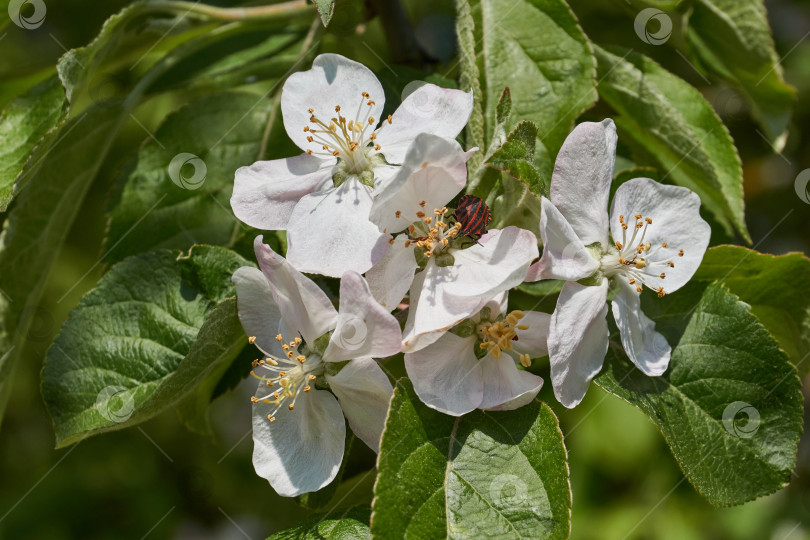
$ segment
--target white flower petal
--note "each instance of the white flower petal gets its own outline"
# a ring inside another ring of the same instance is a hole
[[[284,354],[280,344],[275,339],[280,330],[282,319],[281,313],[273,298],[271,288],[265,276],[260,270],[250,267],[241,267],[234,272],[232,279],[236,289],[239,319],[246,334],[255,338],[254,344],[266,355],[270,355],[278,357]]]
[[[374,166],[373,169],[375,179],[374,184],[374,188],[373,190],[375,194],[382,192],[393,179],[401,167],[397,165],[380,164]]]
[[[344,366],[338,374],[325,376],[331,389],[337,397],[353,432],[373,450],[379,453],[379,444],[387,415],[388,407],[393,391],[391,383],[377,362],[370,358],[357,358]]]
[[[279,495],[290,497],[319,490],[334,479],[342,462],[345,440],[345,423],[338,401],[327,391],[313,390],[297,400],[293,412],[283,404],[272,423],[266,417],[276,406],[260,402],[253,405],[253,438],[254,442],[253,463],[258,475],[268,480]],[[261,384],[255,396],[262,398],[267,389]]]
[[[599,269],[600,263],[590,253],[569,223],[556,207],[543,196],[541,200],[542,211],[540,225],[540,231],[543,244],[543,251],[541,259],[531,267],[527,276],[526,281],[537,281],[543,279],[557,279],[574,281],[588,277]]]
[[[520,407],[532,401],[542,387],[543,379],[529,372],[517,369],[514,358],[504,352],[498,360],[489,354],[479,361],[482,367],[484,384],[482,401],[478,408],[488,410],[512,410]]]
[[[525,330],[515,330],[518,340],[513,342],[514,351],[524,354],[529,354],[531,358],[539,358],[548,355],[548,338],[551,315],[547,313],[532,311],[525,311],[523,318],[519,320],[518,324],[530,326]]]
[[[671,348],[664,336],[655,331],[655,322],[650,319],[642,312],[640,302],[640,295],[630,284],[622,283],[619,291],[614,298],[611,304],[613,315],[620,332],[622,344],[628,356],[638,368],[648,376],[661,376],[666,370],[671,356]]]
[[[352,177],[337,188],[303,197],[294,210],[288,224],[288,246],[287,257],[291,264],[302,272],[315,273],[338,278],[348,271],[365,272],[381,259],[389,247],[387,235],[383,235],[368,219],[372,201],[369,189]]]
[[[600,286],[586,286],[573,282],[567,282],[563,287],[551,320],[548,343],[552,383],[556,397],[566,408],[572,408],[580,403],[585,394],[590,381],[600,372],[608,346],[607,307],[606,301],[608,285],[604,278]]]
[[[606,246],[608,236],[607,207],[614,166],[617,137],[615,126],[609,118],[600,123],[590,122],[582,122],[569,134],[557,156],[550,186],[550,197],[551,201],[571,225],[585,246],[598,242]]]
[[[634,216],[639,214],[652,220],[644,235],[644,242],[650,241],[652,250],[644,255],[649,263],[661,263],[671,259],[675,267],[659,265],[646,269],[651,278],[647,280],[654,288],[663,287],[667,293],[675,292],[689,281],[699,266],[710,240],[711,228],[699,215],[700,197],[685,187],[665,185],[647,178],[636,178],[626,182],[619,187],[613,199],[611,210],[611,233],[614,240],[622,241],[622,231],[618,217],[623,214],[630,227],[635,222]],[[680,249],[684,250],[684,256],[677,256]],[[658,276],[663,271],[666,276],[663,280]],[[668,247],[661,247],[665,241]]]
[[[357,62],[336,54],[320,54],[313,62],[312,69],[292,74],[284,84],[281,97],[281,108],[284,126],[291,140],[303,150],[321,151],[321,145],[307,142],[307,133],[303,131],[304,127],[321,127],[310,122],[310,118],[313,114],[328,125],[331,118],[336,117],[335,106],[341,106],[340,114],[350,120],[354,120],[360,106],[360,121],[365,122],[371,117],[378,121],[384,107],[385,97],[381,84],[368,68]],[[361,95],[365,91],[376,104],[370,107],[366,105],[367,100]],[[314,108],[314,113],[307,112]]]
[[[411,286],[417,266],[413,246],[405,247],[405,243],[409,240],[406,235],[399,235],[381,260],[366,272],[366,279],[372,294],[377,301],[389,311],[393,311],[400,303]]]
[[[411,142],[421,133],[429,133],[453,140],[466,125],[472,111],[473,103],[472,92],[465,92],[458,90],[442,88],[432,84],[425,84],[410,94],[394,112],[391,125],[384,123],[378,134],[376,142],[382,146],[381,150],[389,163],[402,163]]]
[[[332,169],[335,165],[336,159],[321,159],[305,154],[296,157],[267,161],[258,161],[249,166],[240,168],[236,171],[234,188],[230,203],[236,217],[249,226],[265,230],[273,230],[284,229],[295,206],[302,197],[310,193],[318,191],[331,184]]]
[[[482,367],[473,350],[476,341],[474,337],[463,338],[451,333],[446,333],[434,343],[423,349],[405,355],[405,366],[409,377],[420,400],[430,407],[449,415],[460,416],[479,407],[483,394]]]
[[[481,237],[478,243],[464,250],[453,250],[455,265],[442,268],[439,285],[445,293],[458,297],[481,297],[495,294],[516,286],[523,282],[530,264],[538,255],[537,239],[532,232],[512,226],[500,230],[494,229]]]
[[[413,223],[422,219],[417,216],[417,212],[422,212],[433,217],[433,210],[441,208],[450,202],[466,185],[467,175],[466,163],[471,153],[465,153],[457,142],[434,135],[422,133],[416,136],[408,150],[403,165],[383,189],[377,191],[370,218],[381,230],[392,234],[403,230]]]
[[[403,351],[410,352],[420,349],[436,341],[445,332],[463,320],[477,314],[497,293],[481,297],[463,297],[447,294],[444,289],[448,279],[452,274],[447,272],[447,267],[439,268],[432,259],[422,272],[417,273],[411,286],[408,316],[403,333]]]
[[[334,362],[348,360],[361,357],[386,357],[398,353],[401,347],[401,330],[398,322],[389,312],[374,299],[365,280],[356,272],[347,272],[342,276],[340,288],[340,306],[336,326],[323,357],[324,361]]]
[[[300,334],[308,342],[313,343],[317,338],[334,328],[337,318],[337,312],[324,292],[311,280],[299,272],[286,260],[262,242],[262,236],[258,236],[254,242],[254,248],[259,265],[270,286],[271,293],[289,329]],[[295,336],[285,336],[284,339],[294,339]]]

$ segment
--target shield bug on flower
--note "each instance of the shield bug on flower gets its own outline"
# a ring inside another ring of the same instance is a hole
[[[486,233],[492,218],[490,210],[483,200],[473,195],[464,195],[460,199],[456,208],[455,213],[456,220],[461,226],[458,235],[465,236],[476,239]]]

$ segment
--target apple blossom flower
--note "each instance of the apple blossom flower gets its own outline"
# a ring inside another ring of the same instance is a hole
[[[255,361],[252,375],[260,381],[253,402],[254,468],[281,496],[292,496],[320,489],[333,480],[342,462],[345,438],[345,416],[354,433],[370,447],[377,451],[393,389],[387,377],[373,358],[393,355],[400,350],[401,334],[397,320],[374,300],[364,279],[355,272],[344,273],[340,285],[340,308],[337,312],[324,292],[263,243],[260,235],[254,245],[260,269],[245,267],[238,269],[233,276],[237,292],[239,318],[251,342],[261,350],[265,358]]]
[[[547,313],[514,311],[505,314],[507,293],[501,293],[477,314],[441,336],[437,341],[418,351],[405,354],[405,367],[419,398],[430,407],[449,415],[460,416],[475,409],[496,410],[509,410],[518,408],[532,401],[542,387],[543,379],[516,366],[518,362],[524,367],[531,366],[531,359],[547,355],[546,339],[550,317]]]
[[[370,218],[386,234],[402,233],[391,239],[391,247],[381,260],[365,274],[372,293],[384,307],[393,310],[410,289],[410,308],[403,335],[405,351],[414,351],[436,340],[451,327],[478,312],[497,295],[521,283],[532,260],[538,256],[537,240],[533,233],[513,226],[490,230],[477,241],[459,235],[460,225],[446,206],[466,185],[466,161],[473,150],[465,153],[457,143],[427,135],[419,135],[408,150],[403,167],[380,191],[372,206]]]
[[[472,93],[425,84],[406,97],[398,109],[380,122],[384,105],[384,90],[372,72],[363,65],[336,54],[322,54],[315,59],[311,70],[294,74],[285,81],[281,97],[281,110],[287,135],[305,153],[295,157],[255,163],[236,171],[231,206],[238,219],[255,228],[267,230],[286,230],[288,234],[287,259],[297,270],[337,277],[350,270],[363,273],[382,257],[388,248],[388,239],[368,218],[375,190],[386,183],[398,170],[413,139],[420,133],[430,133],[443,138],[454,139],[467,122],[472,109]]]
[[[550,187],[550,200],[543,197],[540,230],[544,247],[542,258],[528,271],[527,282],[542,279],[566,280],[552,316],[548,338],[552,383],[556,397],[566,407],[574,407],[583,399],[590,381],[601,369],[608,346],[607,301],[609,286],[616,290],[611,307],[626,354],[641,371],[650,376],[661,376],[668,367],[671,349],[664,336],[655,331],[655,323],[641,311],[640,294],[645,286],[660,296],[677,290],[687,283],[699,266],[709,242],[711,228],[699,215],[700,198],[687,188],[661,184],[647,178],[636,178],[623,183],[614,195],[609,214],[607,208],[614,165],[617,136],[612,119],[600,123],[586,122],[577,126],[566,140],[557,157]]]

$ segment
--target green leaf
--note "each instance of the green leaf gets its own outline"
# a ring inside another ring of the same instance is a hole
[[[777,256],[761,253],[738,246],[718,246],[708,250],[693,280],[706,281],[719,280],[751,307],[752,312],[774,337],[782,348],[802,372],[807,372],[810,367],[810,296],[810,259],[799,253]]]
[[[784,81],[780,58],[775,49],[765,9],[762,0],[697,0],[691,3],[692,12],[689,18],[687,37],[694,50],[700,58],[712,71],[739,88],[752,105],[754,115],[772,142],[774,150],[778,152],[784,148],[790,119],[796,100],[796,90]]]
[[[111,205],[108,239],[108,260],[120,260],[130,255],[160,248],[186,249],[197,242],[231,246],[244,227],[234,216],[229,205],[235,170],[256,160],[262,147],[262,138],[274,103],[255,94],[229,92],[204,97],[191,103],[168,117],[155,134],[155,140],[148,140],[140,150],[134,168],[129,174],[119,199]],[[188,162],[187,166],[171,173],[168,168],[174,159],[178,163]]]
[[[65,94],[58,78],[54,75],[31,88],[24,94],[13,100],[4,110],[0,118],[0,138],[3,142],[0,152],[0,212],[5,212],[15,193],[22,186],[15,186],[15,180],[21,176],[21,172],[32,151],[52,129],[56,127],[64,118],[67,112]]]
[[[664,335],[673,348],[668,371],[662,377],[647,377],[625,358],[620,346],[611,347],[604,371],[595,380],[601,387],[641,409],[659,428],[684,474],[701,495],[716,506],[736,505],[779,490],[788,483],[795,463],[797,447],[802,427],[802,396],[796,371],[765,329],[749,311],[749,307],[719,283],[713,283],[703,290],[703,284],[692,284],[663,299],[644,298],[643,309],[656,323],[656,329]]]
[[[456,32],[458,43],[459,67],[459,88],[471,90],[473,94],[473,109],[469,120],[465,128],[465,135],[464,140],[466,147],[487,148],[485,137],[485,129],[483,107],[483,97],[480,76],[480,72],[477,61],[477,50],[475,34],[476,26],[471,5],[472,0],[455,0],[456,10]],[[483,157],[476,154],[471,155],[468,165],[468,170],[474,173],[482,168]]]
[[[334,13],[335,5],[335,0],[313,0],[314,3],[321,18],[324,27],[327,27]]]
[[[187,256],[178,258],[176,252],[160,251],[129,258],[113,267],[71,313],[47,355],[42,374],[42,392],[53,421],[59,448],[94,434],[123,428],[143,421],[180,402],[212,374],[222,373],[247,343],[238,318],[230,280],[234,270],[249,263],[232,252],[220,247],[196,246]]]
[[[570,526],[570,491],[565,449],[556,417],[547,406],[536,401],[517,410],[505,412],[476,411],[459,418],[444,415],[421,404],[409,381],[401,379],[395,389],[381,442],[371,528],[376,538],[567,538]]]
[[[701,197],[702,204],[711,211],[730,233],[734,227],[746,240],[750,241],[744,219],[744,209],[741,162],[728,131],[711,107],[695,88],[665,70],[644,55],[628,52],[621,58],[597,46],[596,53],[598,64],[600,96],[619,114],[614,120],[622,132],[623,142],[633,142],[634,149],[664,172],[662,180],[668,179],[693,190]]]
[[[566,3],[561,0],[473,0],[472,4],[475,21],[475,39],[485,97],[484,107],[488,139],[492,138],[499,96],[506,85],[511,89],[512,117],[534,121],[540,128],[539,139],[552,160],[579,115],[596,101],[595,63],[591,46]]]
[[[369,519],[370,510],[369,506],[357,506],[347,510],[340,515],[334,514],[317,515],[309,518],[300,524],[290,529],[272,535],[266,540],[350,540],[371,539],[371,533],[367,524]]]
[[[502,146],[490,157],[486,160],[486,164],[493,168],[507,173],[511,176],[528,184],[532,191],[537,194],[543,194],[543,187],[539,179],[539,175],[534,165],[535,146],[538,129],[534,123],[527,121],[519,123],[507,137]]]

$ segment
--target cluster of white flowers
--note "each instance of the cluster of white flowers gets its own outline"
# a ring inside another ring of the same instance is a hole
[[[365,66],[332,53],[316,57],[311,70],[290,76],[283,88],[281,106],[286,133],[305,153],[293,158],[258,162],[237,171],[231,205],[238,219],[262,230],[286,230],[288,245],[286,259],[272,251],[259,236],[254,243],[259,269],[241,268],[234,274],[240,319],[250,340],[265,356],[255,361],[253,375],[259,380],[254,409],[254,468],[282,495],[291,496],[320,489],[333,480],[343,459],[346,417],[353,432],[374,450],[378,449],[393,386],[376,360],[403,352],[406,370],[420,399],[432,408],[457,417],[475,409],[500,410],[514,409],[534,400],[544,381],[527,370],[533,359],[549,356],[554,394],[566,408],[580,403],[592,378],[599,372],[608,347],[607,298],[612,293],[611,306],[626,354],[646,375],[659,376],[667,369],[671,348],[640,309],[640,294],[645,285],[661,296],[682,287],[697,269],[709,241],[710,227],[699,217],[699,198],[688,190],[640,177],[620,185],[607,214],[617,135],[612,121],[582,123],[569,135],[556,160],[549,199],[542,199],[542,258],[534,233],[513,226],[468,235],[459,211],[448,208],[467,185],[467,158],[478,149],[465,150],[454,140],[468,121],[473,106],[471,93],[425,84],[408,96],[391,116],[381,119],[385,97],[378,79]],[[554,314],[506,309],[508,291],[523,282],[542,279],[565,280]],[[339,310],[313,281],[301,272],[340,278]],[[390,312],[407,309],[404,330]]]

